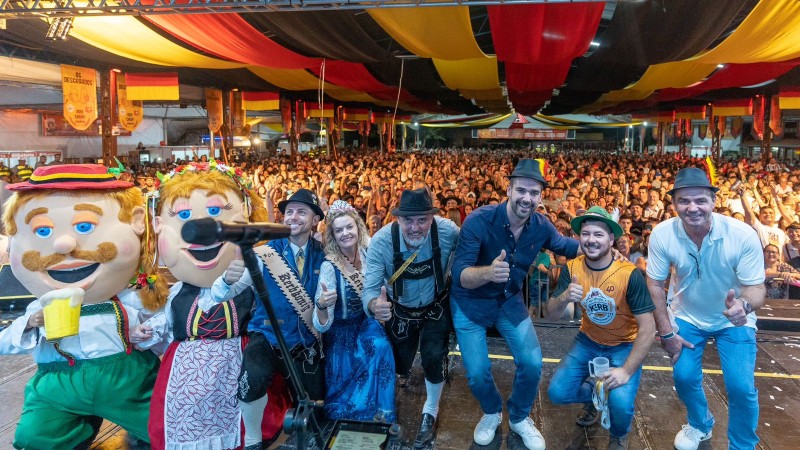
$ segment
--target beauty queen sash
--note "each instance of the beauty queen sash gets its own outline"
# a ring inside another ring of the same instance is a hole
[[[364,279],[362,274],[348,261],[344,260],[344,261],[339,258],[332,258],[328,260],[342,273],[345,280],[354,290],[358,295],[360,297],[363,290]]]
[[[274,280],[308,330],[316,339],[320,340],[320,334],[312,325],[312,316],[314,305],[313,301],[303,286],[295,273],[288,265],[281,255],[277,254],[270,246],[265,245],[255,249],[255,253],[259,256]]]

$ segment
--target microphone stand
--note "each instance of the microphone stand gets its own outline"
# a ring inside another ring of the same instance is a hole
[[[290,382],[296,397],[297,409],[287,411],[284,421],[284,429],[288,434],[296,434],[296,441],[295,445],[298,450],[305,450],[307,429],[310,424],[311,434],[315,439],[318,448],[322,449],[324,445],[321,435],[321,430],[314,414],[314,408],[318,406],[316,402],[309,399],[308,395],[300,381],[299,374],[295,366],[279,325],[278,319],[271,303],[267,287],[258,263],[258,259],[253,250],[254,241],[251,236],[243,236],[240,240],[234,243],[240,247],[243,261],[252,279],[254,288],[260,300],[265,308],[276,337],[282,357],[288,373]]]

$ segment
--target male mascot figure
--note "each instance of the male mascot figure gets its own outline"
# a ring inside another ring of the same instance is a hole
[[[141,347],[147,348],[168,342],[153,394],[149,429],[152,449],[233,449],[241,446],[241,413],[236,395],[238,377],[241,369],[243,341],[255,299],[252,290],[247,290],[229,301],[208,307],[203,304],[210,297],[213,281],[222,275],[237,255],[238,247],[232,243],[220,242],[207,246],[186,243],[182,238],[181,229],[189,220],[207,218],[228,222],[266,222],[267,214],[260,201],[249,188],[249,182],[236,170],[214,160],[208,163],[191,163],[179,166],[167,175],[159,175],[159,188],[151,203],[160,259],[178,281],[170,290],[166,307],[132,333],[132,338]]]
[[[38,299],[29,305],[25,314],[0,333],[0,354],[32,353],[39,369],[26,386],[24,403],[13,444],[15,448],[30,450],[87,448],[96,433],[100,417],[122,426],[133,437],[148,442],[147,426],[152,391],[159,365],[157,355],[132,349],[128,331],[162,306],[166,293],[164,281],[154,275],[153,254],[141,191],[128,182],[118,180],[102,164],[48,166],[37,168],[28,181],[7,186],[13,192],[3,215],[3,222],[10,237],[9,252],[11,268],[17,278]],[[57,336],[53,330],[63,315],[55,318],[49,307],[69,296],[71,292],[73,299],[71,305],[78,334]],[[136,291],[127,289],[133,282],[143,289]],[[78,312],[75,298],[84,297]]]

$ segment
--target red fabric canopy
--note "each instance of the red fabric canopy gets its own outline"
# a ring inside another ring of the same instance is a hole
[[[705,92],[712,90],[756,85],[777,78],[800,64],[800,60],[795,59],[790,61],[771,63],[737,64],[729,64],[718,70],[706,80],[692,87],[676,89],[662,89],[657,95],[657,101],[670,101],[697,96]]]
[[[266,67],[285,69],[297,69],[308,68],[319,65],[321,60],[300,55],[279,45],[259,32],[237,14],[172,14],[168,15],[147,15],[142,17],[167,32],[190,45],[221,58]]]
[[[332,83],[338,86],[358,91],[365,92],[374,97],[381,100],[394,102],[397,98],[397,88],[385,85],[378,80],[368,71],[364,65],[360,64],[342,61],[331,61],[329,60],[325,62],[325,68],[324,81]],[[412,101],[417,99],[403,88],[400,95],[400,101]],[[321,67],[318,65],[310,69],[316,76],[321,77]]]
[[[573,59],[586,53],[595,34],[604,9],[604,3],[562,4],[549,4],[536,4],[489,6],[488,9],[493,41],[498,60],[505,63],[506,80],[509,91],[549,91],[562,85],[566,77]],[[524,101],[527,112],[537,112],[527,109],[538,102],[539,92],[533,95],[538,99],[534,102],[510,98],[517,108],[517,101]]]

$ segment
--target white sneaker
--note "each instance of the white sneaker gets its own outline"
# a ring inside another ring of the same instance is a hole
[[[500,424],[502,420],[502,413],[498,413],[494,414],[484,414],[480,421],[478,423],[475,428],[473,437],[476,444],[483,446],[490,444],[494,440],[497,428]]]
[[[528,417],[524,420],[517,423],[509,423],[510,429],[516,433],[521,437],[524,444],[529,450],[545,450],[546,448],[545,440],[540,432],[535,426],[532,418]]]
[[[712,435],[712,431],[704,433],[688,424],[684,424],[680,432],[677,433],[674,442],[674,447],[678,450],[696,450],[698,447],[700,442],[710,439]]]

